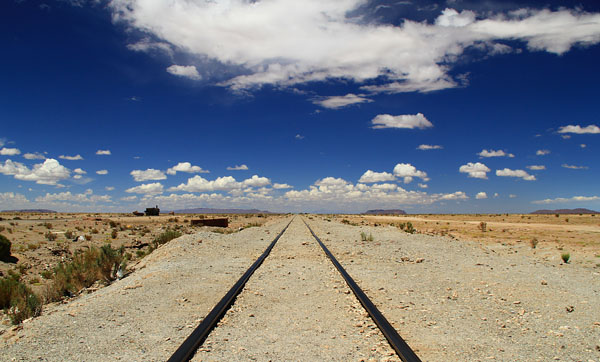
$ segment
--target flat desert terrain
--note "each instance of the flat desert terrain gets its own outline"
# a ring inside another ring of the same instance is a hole
[[[125,276],[104,287],[92,288],[65,300],[44,305],[41,315],[11,327],[6,319],[0,336],[1,360],[165,361],[285,226],[291,221],[289,228],[194,357],[197,361],[282,360],[390,361],[399,360],[304,225],[305,220],[423,361],[600,361],[600,265],[598,216],[559,215],[420,215],[399,216],[309,215],[236,216],[236,225],[226,232],[212,228],[191,228],[186,220],[192,216],[175,216],[179,220],[138,218],[141,224],[134,226],[135,218],[113,215],[72,215],[72,222],[87,222],[83,229],[98,228],[99,242],[109,238],[114,245],[125,245],[141,235],[129,236],[129,231],[118,231],[120,238],[111,239],[112,228],[107,219],[131,229],[149,227],[150,233],[146,240],[177,224],[183,235],[157,247],[153,252],[130,259]],[[17,269],[18,263],[42,258],[40,249],[56,247],[58,239],[21,252],[19,246],[27,243],[16,228],[26,224],[23,220],[3,220],[15,229],[10,236],[16,249],[17,264],[3,263],[1,267]],[[26,232],[45,234],[48,230],[41,220],[31,221]],[[51,230],[73,227],[59,214]],[[32,265],[23,277],[26,281],[38,268]],[[412,223],[417,232],[406,232],[406,222]],[[560,255],[570,253],[568,264]]]

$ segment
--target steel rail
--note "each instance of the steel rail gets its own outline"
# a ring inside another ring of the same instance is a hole
[[[405,362],[421,362],[419,358],[398,333],[357,284],[318,237],[310,227],[307,222],[303,219],[304,222],[313,236],[318,242],[325,253],[344,278],[346,282],[372,319],[383,333],[391,346],[396,352],[399,358]]]
[[[255,271],[262,263],[269,254],[279,239],[287,229],[293,220],[293,218],[271,243],[263,253],[250,267],[220,301],[203,320],[190,335],[173,354],[168,360],[168,362],[175,362],[188,361],[194,354],[207,337],[234,302],[236,298],[241,292],[246,283]]]

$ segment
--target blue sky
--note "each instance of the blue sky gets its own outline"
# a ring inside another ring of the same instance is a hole
[[[9,1],[0,4],[0,35],[4,50],[0,62],[0,209],[47,208],[63,211],[133,211],[158,204],[163,210],[196,207],[258,208],[274,211],[358,212],[373,208],[401,208],[411,212],[527,212],[542,208],[600,208],[598,149],[600,145],[599,110],[600,4],[592,0],[571,7],[560,7],[560,2],[376,1],[355,0],[294,2],[282,0],[244,1],[75,0]]]

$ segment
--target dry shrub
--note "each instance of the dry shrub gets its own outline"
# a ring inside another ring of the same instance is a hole
[[[65,296],[72,296],[84,288],[89,287],[97,281],[109,282],[115,279],[115,272],[121,264],[123,260],[123,248],[119,249],[114,249],[109,245],[105,245],[100,248],[91,248],[75,254],[71,262],[60,263],[54,270],[54,279],[52,284],[48,289],[47,298],[51,301],[59,300]]]
[[[12,274],[8,277],[0,278],[0,307],[6,311],[10,318],[13,324],[18,324],[26,319],[40,314],[42,305],[40,299],[33,293],[29,287],[22,283],[17,275]]]

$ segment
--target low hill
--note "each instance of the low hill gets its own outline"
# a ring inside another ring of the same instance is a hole
[[[191,208],[193,209],[188,209],[174,210],[173,212],[177,214],[268,214],[272,212],[267,211],[263,211],[256,209],[224,209],[202,208]]]
[[[10,213],[14,213],[18,212],[23,213],[57,213],[57,211],[45,209],[23,209],[19,210],[4,210],[0,212]]]
[[[577,208],[575,209],[569,209],[543,210],[538,210],[530,213],[533,214],[598,214],[599,212],[588,209],[582,208]]]
[[[376,209],[372,210],[368,210],[362,214],[373,215],[403,215],[407,213],[403,210],[397,209],[386,209],[388,210],[380,209]]]

